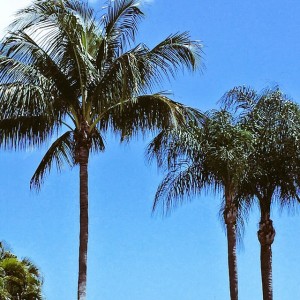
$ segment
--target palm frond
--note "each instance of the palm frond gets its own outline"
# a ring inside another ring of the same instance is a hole
[[[183,33],[177,33],[169,36],[146,54],[146,59],[151,62],[151,64],[156,72],[155,74],[156,76],[158,72],[162,72],[168,79],[170,73],[174,78],[176,71],[181,70],[185,67],[189,70],[194,71],[199,67],[202,62],[202,48],[203,46],[200,42],[191,40],[188,32]]]
[[[49,173],[54,163],[55,163],[57,170],[60,171],[65,163],[71,167],[73,167],[75,162],[74,161],[74,154],[73,135],[73,131],[67,131],[52,144],[44,156],[42,160],[31,179],[30,183],[30,187],[39,189],[44,180],[46,174]]]
[[[101,134],[99,130],[96,128],[95,127],[92,131],[91,136],[91,151],[97,153],[97,152],[101,152],[105,151],[105,142],[104,138]]]
[[[71,87],[72,83],[64,73],[67,70],[62,70],[60,64],[61,62],[58,56],[59,45],[56,40],[51,48],[45,50],[25,32],[17,32],[9,35],[4,42],[2,51],[6,56],[1,63],[1,75],[2,82],[11,82],[12,79],[32,83],[34,82],[39,85],[46,81],[51,87],[51,89],[56,88],[62,95],[66,102],[76,103],[77,95],[73,86]]]
[[[270,209],[271,202],[277,203],[282,207],[286,207],[293,208],[294,204],[298,203],[299,183],[299,166],[300,148],[299,144],[300,136],[300,124],[299,120],[300,110],[299,105],[293,102],[277,87],[273,88],[267,88],[253,98],[250,106],[244,108],[242,126],[246,131],[250,131],[253,138],[253,148],[250,152],[247,171],[244,177],[240,191],[244,192],[239,196],[243,197],[258,198],[261,209]]]
[[[93,19],[88,18],[92,12],[87,5],[81,4],[77,1],[36,1],[29,7],[20,11],[17,16],[17,19],[12,23],[11,28],[12,32],[25,32],[33,36],[42,49],[50,55],[60,68],[70,76],[69,80],[72,84],[73,89],[78,90],[81,85],[86,85],[90,75],[87,71],[89,70],[85,64],[88,59],[93,59],[88,54],[87,40],[91,30],[91,25],[93,29],[97,26]],[[92,66],[91,62],[88,63]]]
[[[199,195],[202,189],[209,185],[209,178],[203,178],[204,173],[199,170],[199,164],[189,164],[183,161],[179,161],[175,167],[167,173],[160,184],[155,195],[153,207],[153,212],[157,209],[160,204],[162,207],[162,212],[164,215],[170,213],[172,209],[176,208],[180,204],[181,204],[185,201],[189,200],[194,196]]]
[[[250,87],[244,86],[237,86],[225,93],[219,101],[222,107],[226,110],[231,110],[235,112],[235,113],[239,110],[250,111],[253,106],[257,100],[258,99],[258,95],[256,91]]]
[[[122,140],[128,140],[132,137],[136,136],[139,133],[146,134],[149,130],[155,132],[155,131],[172,127],[186,126],[189,121],[197,120],[202,114],[199,110],[183,105],[170,99],[162,94],[154,94],[150,95],[143,95],[120,103],[108,109],[98,125],[103,129],[110,128],[116,132],[120,132]]]
[[[54,129],[53,124],[47,117],[41,116],[22,116],[20,117],[0,120],[0,136],[1,138],[0,147],[4,149],[27,149],[35,145],[40,145],[52,136]]]
[[[157,135],[154,138],[149,144],[146,149],[146,156],[151,163],[155,158],[158,168],[166,171],[172,169],[177,160],[190,158],[191,159],[195,159],[200,152],[201,143],[201,139],[198,131],[201,131],[200,127],[198,127],[203,120],[202,115],[197,127],[194,122],[189,122],[186,127],[175,128],[170,128],[163,130]]]
[[[95,87],[92,95],[93,103],[96,111],[103,111],[103,108],[108,106],[110,101],[110,105],[123,101],[133,96],[140,94],[145,93],[150,86],[149,77],[152,75],[149,63],[144,58],[145,48],[138,46],[134,48],[118,57],[103,74],[101,78]]]
[[[103,38],[98,51],[96,62],[99,70],[105,68],[104,63],[111,63],[114,59],[122,54],[125,50],[127,45],[134,41],[136,36],[137,28],[138,23],[143,16],[142,12],[138,6],[138,1],[134,0],[122,0],[118,1],[107,1],[107,12],[102,18],[102,22],[103,32],[102,34]]]

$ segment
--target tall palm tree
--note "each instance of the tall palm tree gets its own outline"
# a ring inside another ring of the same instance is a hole
[[[24,259],[20,260],[3,246],[3,243],[0,243],[0,299],[3,300],[42,300],[41,285],[42,287],[43,280],[37,267],[28,259]]]
[[[236,253],[237,231],[237,220],[242,227],[242,219],[235,201],[235,196],[239,187],[240,181],[244,174],[247,167],[247,163],[248,149],[251,148],[251,135],[246,131],[241,129],[239,125],[228,112],[223,110],[210,112],[206,116],[197,126],[191,125],[189,129],[185,130],[169,130],[161,132],[150,144],[147,150],[149,157],[157,159],[159,167],[166,169],[168,173],[159,186],[156,194],[153,208],[154,210],[161,201],[166,212],[188,197],[197,195],[204,189],[211,188],[215,191],[222,190],[224,197],[224,201],[222,210],[227,233],[228,249],[228,258],[230,291],[231,299],[238,300],[238,282]]]
[[[0,62],[0,85],[1,111],[0,126],[2,137],[2,146],[10,148],[22,148],[43,143],[57,133],[63,133],[49,148],[31,179],[31,187],[40,188],[45,176],[54,164],[60,170],[63,164],[80,166],[80,227],[78,299],[86,299],[87,250],[88,242],[88,164],[90,152],[104,151],[105,147],[103,137],[108,130],[120,135],[122,140],[129,140],[132,135],[183,124],[199,112],[169,99],[164,93],[152,93],[153,89],[161,83],[162,79],[175,76],[177,70],[184,68],[194,72],[200,65],[201,47],[199,42],[192,41],[187,32],[170,35],[150,50],[145,44],[139,44],[132,48],[137,32],[139,22],[143,15],[137,0],[116,0],[107,2],[106,11],[101,18],[97,18],[97,14],[85,1],[73,0],[36,0],[28,7],[19,11],[7,35],[2,42]]]
[[[300,107],[283,94],[278,87],[271,89],[267,89],[260,94],[248,87],[236,87],[228,92],[223,100],[226,107],[231,107],[241,112],[244,116],[244,121],[243,128],[251,132],[253,136],[253,150],[249,156],[249,161],[247,174],[240,190],[244,192],[239,196],[245,200],[248,206],[253,203],[252,199],[257,198],[261,214],[258,233],[258,237],[261,247],[261,269],[263,296],[264,300],[273,300],[272,275],[272,246],[275,235],[275,231],[271,217],[271,206],[272,202],[277,202],[283,207],[289,208],[299,200],[300,170]]]

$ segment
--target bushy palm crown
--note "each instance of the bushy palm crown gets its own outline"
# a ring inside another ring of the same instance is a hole
[[[244,119],[242,127],[252,133],[253,137],[253,150],[250,155],[246,178],[243,182],[243,188],[239,191],[243,192],[240,196],[243,200],[248,199],[258,198],[261,206],[266,206],[267,211],[270,208],[271,200],[278,200],[280,205],[285,206],[293,203],[293,200],[299,200],[299,188],[300,180],[299,176],[300,166],[300,107],[280,91],[278,87],[271,89],[266,89],[261,94],[248,87],[236,87],[227,93],[227,98],[224,102],[225,106],[241,113]]]
[[[168,172],[159,187],[155,197],[154,208],[162,201],[166,210],[167,211],[180,202],[200,193],[203,189],[212,188],[214,191],[223,190],[225,186],[231,188],[233,193],[239,187],[240,181],[243,176],[248,162],[247,160],[251,146],[252,137],[248,131],[241,128],[239,124],[227,110],[208,112],[196,125],[191,123],[189,129],[185,130],[172,130],[161,132],[149,145],[147,151],[150,159],[156,157],[159,167],[167,170]]]
[[[143,15],[136,0],[119,0],[107,2],[106,12],[99,22],[93,9],[89,7],[87,2],[75,0],[36,0],[27,8],[20,10],[16,16],[16,20],[11,24],[9,32],[2,42],[0,61],[0,99],[2,147],[27,147],[31,145],[38,145],[49,139],[54,133],[62,132],[61,136],[50,147],[32,178],[31,184],[38,187],[54,163],[59,170],[64,162],[72,166],[78,162],[78,152],[82,142],[93,151],[103,151],[105,147],[103,136],[108,129],[121,134],[122,139],[128,139],[139,131],[152,130],[178,124],[198,112],[171,100],[161,93],[152,94],[152,90],[164,77],[173,76],[177,70],[186,67],[191,70],[196,70],[201,51],[200,43],[191,41],[187,33],[178,33],[168,37],[151,50],[144,43],[129,49],[135,39],[138,23]],[[63,126],[68,129],[62,131]]]

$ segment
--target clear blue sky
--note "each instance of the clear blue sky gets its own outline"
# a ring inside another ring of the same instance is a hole
[[[107,137],[107,153],[91,157],[89,173],[90,223],[88,269],[88,299],[115,300],[229,300],[226,236],[218,216],[220,197],[207,194],[179,208],[168,218],[151,217],[152,200],[161,177],[154,166],[148,166],[144,158],[144,150],[150,138],[121,147],[116,139]],[[202,73],[178,75],[178,79],[164,85],[164,89],[174,91],[174,99],[203,110],[217,107],[216,103],[226,90],[241,84],[250,85],[258,90],[276,83],[297,102],[300,98],[300,22],[300,2],[295,0],[247,0],[241,1],[225,0],[192,0],[188,1],[160,0],[149,1],[143,6],[147,16],[140,26],[139,40],[151,46],[177,31],[189,31],[193,39],[202,40],[204,44],[204,60],[206,68]],[[20,257],[28,256],[38,265],[44,275],[44,293],[47,300],[76,299],[79,219],[78,167],[58,174],[53,170],[39,194],[29,191],[29,181],[45,150],[41,149],[18,153],[0,151],[1,172],[0,177],[1,194],[0,227],[0,240],[6,240]],[[300,243],[298,231],[300,218],[297,214],[278,213],[278,208],[274,207],[272,216],[277,233],[273,247],[274,300],[300,299],[299,253]],[[238,254],[239,287],[240,299],[245,300],[261,299],[259,247],[256,234],[259,217],[255,207],[245,228],[244,245]],[[6,20],[13,8],[19,8],[29,0],[13,0],[1,5],[1,16]],[[103,6],[103,1],[92,1],[96,8]]]

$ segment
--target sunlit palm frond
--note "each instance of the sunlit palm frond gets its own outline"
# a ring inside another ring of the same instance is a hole
[[[123,101],[133,96],[147,92],[147,88],[151,86],[151,84],[148,79],[151,75],[151,71],[150,64],[144,60],[144,56],[145,48],[138,46],[120,56],[111,64],[109,69],[106,70],[101,79],[97,84],[92,95],[94,104],[96,111],[103,111],[103,106],[108,108],[108,105],[116,104],[121,101]]]
[[[87,11],[84,18],[82,18],[83,9],[77,12],[74,9],[79,7],[84,8],[76,1],[36,1],[29,7],[19,12],[18,17],[11,27],[13,32],[24,31],[32,36],[37,44],[54,59],[62,70],[68,74],[72,87],[76,89],[81,85],[87,85],[88,78],[90,74],[87,74],[88,69],[82,59],[87,59],[89,49],[87,49],[89,42],[87,41],[90,30],[91,22],[95,25],[93,21],[84,19],[90,14]],[[83,23],[87,20],[87,24]],[[86,52],[86,55],[81,54]]]
[[[25,85],[21,82],[17,82],[12,84],[0,84],[0,94],[1,100],[0,105],[1,111],[0,115],[2,119],[16,117],[19,115],[24,115],[22,116],[30,115],[37,116],[48,112],[50,116],[52,110],[51,101],[48,103],[44,100],[53,100],[51,98],[46,96],[44,90],[39,86],[29,84]]]
[[[89,28],[93,27],[92,28],[97,26],[95,13],[93,8],[88,4],[88,1],[76,0],[66,0],[68,1],[64,1],[64,5],[65,9],[69,11],[71,13],[81,18],[77,21],[79,22],[84,26],[88,26]]]
[[[29,299],[41,300],[43,299],[41,291],[41,287],[43,282],[43,279],[37,267],[27,258],[20,260],[14,255],[8,251],[8,255],[5,257],[1,257],[0,262],[0,295],[1,299],[5,300],[18,299],[31,300]]]
[[[54,163],[55,163],[57,170],[60,171],[65,163],[71,167],[75,166],[74,165],[74,154],[73,135],[73,131],[67,131],[52,144],[44,156],[42,160],[31,179],[30,184],[31,187],[40,188],[46,174],[49,173]]]
[[[145,55],[152,65],[155,71],[161,72],[168,78],[170,74],[174,77],[177,70],[183,70],[184,67],[193,71],[195,71],[200,65],[202,57],[202,44],[196,41],[192,41],[188,33],[184,32],[171,35],[164,40],[147,53]]]
[[[98,95],[102,93],[103,97],[109,97],[113,99],[124,99],[129,95],[137,95],[152,90],[154,86],[160,85],[165,77],[174,76],[177,70],[185,68],[193,70],[198,69],[201,56],[201,45],[197,42],[191,41],[187,33],[172,35],[151,50],[145,44],[140,44],[129,51],[124,53],[117,58],[110,64],[103,68],[100,72],[104,72],[101,80],[96,89],[94,94]]]
[[[40,86],[46,81],[48,84],[48,88],[57,89],[62,95],[66,102],[70,101],[75,102],[73,98],[77,99],[76,90],[72,87],[68,77],[66,67],[61,66],[61,58],[57,56],[59,52],[59,44],[55,40],[53,47],[45,50],[25,32],[17,32],[9,35],[4,42],[2,52],[6,55],[1,64],[2,81],[9,82],[13,79],[23,81],[24,83],[28,82],[32,83],[34,82]]]
[[[137,31],[137,27],[138,23],[143,16],[143,12],[139,9],[137,0],[122,0],[118,1],[107,1],[107,13],[103,15],[102,20],[103,33],[102,34],[103,38],[98,51],[96,62],[99,70],[105,68],[105,64],[110,64],[114,59],[122,54],[126,50],[126,46],[131,44],[131,41],[134,41]]]
[[[47,79],[42,76],[34,66],[28,65],[21,62],[17,60],[1,55],[0,58],[0,79],[2,84],[7,84],[17,82],[21,82],[25,84],[32,84],[38,82],[42,84],[46,82]]]

